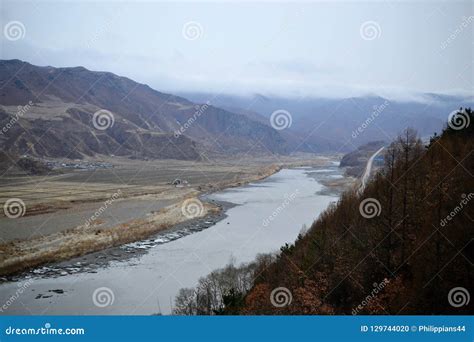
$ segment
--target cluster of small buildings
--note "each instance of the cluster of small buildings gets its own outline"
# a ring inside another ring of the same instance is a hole
[[[113,165],[111,163],[103,162],[91,162],[75,161],[69,162],[49,161],[45,161],[45,163],[49,168],[54,169],[61,169],[65,168],[74,169],[88,170],[113,168]]]

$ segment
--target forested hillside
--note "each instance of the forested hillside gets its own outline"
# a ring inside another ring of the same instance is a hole
[[[469,292],[472,292],[474,271],[472,265],[474,257],[473,229],[474,211],[474,127],[472,110],[459,111],[451,124],[439,136],[435,135],[427,147],[423,145],[413,130],[407,129],[388,147],[384,167],[373,179],[362,194],[351,192],[344,193],[338,203],[327,209],[304,235],[300,235],[294,245],[283,246],[279,255],[264,257],[240,270],[231,266],[201,281],[199,286],[193,293],[181,293],[181,301],[175,313],[183,313],[183,303],[194,308],[186,313],[203,314],[223,313],[254,314],[468,314],[474,306],[469,301]],[[249,291],[248,271],[254,281]],[[235,286],[243,283],[247,286]]]

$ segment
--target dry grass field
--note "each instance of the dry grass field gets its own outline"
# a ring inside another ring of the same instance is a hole
[[[0,178],[0,203],[3,207],[5,202],[13,198],[21,199],[25,205],[24,215],[17,218],[7,217],[4,209],[0,218],[0,274],[7,274],[44,263],[61,260],[129,242],[136,241],[188,219],[178,209],[186,198],[195,198],[201,194],[239,185],[262,179],[285,167],[312,165],[323,165],[328,162],[328,158],[302,155],[282,158],[244,158],[229,160],[191,162],[172,160],[154,160],[150,161],[113,158],[100,160],[114,165],[109,169],[80,170],[62,169],[60,174],[37,176],[9,176]],[[111,202],[90,225],[88,219],[104,206],[105,201]],[[205,203],[204,214],[218,209]],[[181,179],[181,186],[172,185],[176,179]]]
[[[165,197],[173,197],[182,190],[172,185],[173,181],[177,179],[188,182],[185,187],[195,189],[199,191],[212,191],[246,182],[264,177],[271,169],[276,167],[318,164],[325,161],[319,157],[294,157],[238,158],[231,160],[221,160],[217,162],[205,161],[196,162],[173,160],[153,160],[149,161],[120,158],[101,159],[101,161],[111,163],[114,168],[89,170],[61,170],[62,174],[57,174],[38,176],[0,176],[0,206],[4,204],[9,198],[20,198],[25,202],[27,209],[24,216],[35,215],[49,211],[68,208],[78,203],[104,200],[110,197],[119,188],[122,192],[122,198],[132,197],[147,194],[161,194]]]

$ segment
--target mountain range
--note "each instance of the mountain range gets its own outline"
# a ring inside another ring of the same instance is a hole
[[[380,140],[391,141],[407,127],[415,128],[422,137],[428,137],[435,132],[440,132],[446,125],[449,114],[460,107],[472,107],[474,103],[474,97],[449,95],[430,93],[422,93],[412,97],[392,99],[373,94],[368,96],[352,97],[344,97],[342,93],[340,98],[326,98],[307,96],[293,97],[270,96],[259,94],[241,96],[222,94],[217,95],[209,93],[188,93],[184,92],[179,94],[193,101],[204,101],[211,99],[216,106],[249,116],[253,118],[258,117],[262,120],[267,121],[275,110],[283,109],[289,112],[292,118],[292,126],[281,132],[290,145],[290,151],[295,149],[310,152],[338,151],[343,152],[351,151],[368,142]]]
[[[284,139],[271,127],[251,119],[244,115],[236,114],[209,104],[198,104],[177,96],[156,91],[148,86],[108,72],[94,72],[81,67],[67,68],[41,67],[17,60],[0,61],[0,125],[4,128],[0,135],[1,150],[14,154],[25,154],[42,157],[81,159],[99,154],[145,158],[200,159],[203,153],[225,154],[254,153],[284,153]],[[102,121],[108,126],[101,126],[101,118],[110,122]],[[97,112],[97,121],[93,118]]]
[[[424,93],[424,101],[394,101],[378,96],[352,97],[339,99],[310,97],[279,97],[257,94],[246,96],[204,93],[190,93],[168,94],[153,89],[149,86],[109,72],[91,71],[83,67],[56,68],[49,66],[36,66],[20,60],[0,60],[0,145],[3,151],[12,155],[26,155],[36,157],[81,159],[102,155],[112,155],[144,159],[149,158],[198,160],[208,156],[221,156],[275,154],[287,154],[293,152],[346,152],[373,140],[390,140],[407,126],[417,129],[422,136],[438,131],[445,125],[449,113],[460,107],[473,106],[472,98]],[[275,129],[271,122],[274,111],[285,111],[291,118],[283,130]]]

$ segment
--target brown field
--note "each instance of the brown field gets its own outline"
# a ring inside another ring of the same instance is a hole
[[[4,177],[0,178],[0,203],[2,207],[9,198],[20,198],[25,204],[26,210],[24,216],[17,218],[7,218],[2,210],[0,218],[1,231],[0,258],[0,274],[7,274],[45,263],[62,260],[110,247],[141,239],[186,220],[179,209],[182,201],[187,198],[194,198],[201,194],[239,185],[265,178],[284,167],[311,165],[324,165],[328,160],[323,157],[302,155],[290,157],[245,158],[230,160],[220,160],[216,162],[195,162],[171,160],[159,160],[148,161],[114,158],[102,160],[114,164],[112,169],[82,170],[63,170],[60,175]],[[108,200],[119,191],[121,195],[88,227],[84,227],[87,220]],[[171,184],[177,178],[189,182],[181,188]],[[216,208],[205,204],[205,213],[215,212]]]
[[[27,208],[25,216],[34,215],[72,207],[79,203],[106,200],[115,192],[120,189],[124,198],[148,194],[160,194],[167,198],[172,198],[179,195],[183,188],[175,188],[171,183],[177,178],[188,181],[187,187],[201,192],[218,190],[226,187],[233,186],[264,177],[279,167],[318,164],[326,162],[320,157],[302,155],[298,157],[237,158],[233,160],[220,160],[216,162],[196,162],[172,160],[158,160],[148,161],[119,158],[100,159],[111,163],[115,166],[110,169],[82,170],[62,170],[63,174],[55,175],[38,176],[0,177],[0,205],[10,198],[21,198],[25,203]]]

